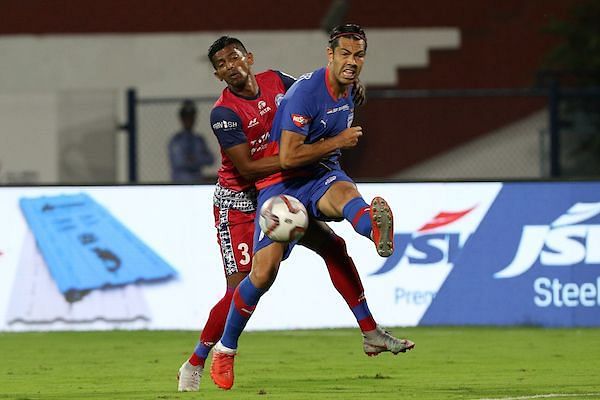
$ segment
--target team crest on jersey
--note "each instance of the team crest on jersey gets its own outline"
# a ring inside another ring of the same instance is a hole
[[[300,128],[302,128],[309,124],[311,120],[311,118],[309,117],[297,114],[292,114],[292,120],[295,125]]]

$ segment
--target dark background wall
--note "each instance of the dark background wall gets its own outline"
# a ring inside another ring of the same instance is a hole
[[[404,89],[498,88],[531,87],[545,55],[559,40],[544,32],[544,27],[554,19],[566,18],[570,6],[579,2],[575,0],[507,0],[500,1],[480,0],[449,2],[442,0],[402,1],[356,1],[350,1],[346,20],[357,22],[368,28],[400,28],[455,27],[460,30],[461,44],[458,50],[432,51],[428,68],[399,69],[396,87]],[[58,0],[50,1],[23,0],[18,2],[4,2],[1,15],[0,34],[72,34],[260,30],[317,29],[329,7],[329,2],[319,0],[264,2],[231,1],[227,2],[135,0],[77,1]],[[545,106],[544,99],[526,98],[487,98],[449,99],[438,98],[417,100],[373,100],[357,112],[357,123],[364,126],[366,134],[359,147],[349,152],[346,158],[348,171],[357,177],[376,177],[387,176],[521,118]],[[394,52],[394,45],[390,42],[390,51]]]

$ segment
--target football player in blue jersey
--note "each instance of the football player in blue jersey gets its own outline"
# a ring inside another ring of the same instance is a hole
[[[359,76],[365,60],[367,45],[367,38],[362,28],[354,24],[345,24],[332,29],[327,51],[328,63],[326,67],[302,76],[287,92],[280,104],[274,119],[265,156],[278,155],[283,169],[257,182],[259,193],[257,210],[272,196],[286,194],[297,198],[305,205],[311,217],[321,221],[348,220],[357,232],[373,241],[379,256],[388,257],[393,253],[393,218],[391,209],[384,199],[376,197],[368,205],[358,191],[353,181],[341,168],[339,162],[341,150],[356,146],[362,133],[362,127],[352,127],[354,108],[352,86]],[[224,332],[220,340],[214,347],[211,369],[211,376],[216,385],[224,389],[230,389],[234,381],[233,365],[239,338],[260,298],[274,282],[281,261],[289,255],[295,243],[277,243],[263,235],[256,218],[254,240],[254,254],[251,272],[238,286],[234,292]],[[363,331],[363,349],[370,356],[387,351],[397,354],[414,348],[414,343],[406,339],[397,339],[375,324],[371,330]],[[365,302],[362,309],[352,310],[356,314],[370,314]]]

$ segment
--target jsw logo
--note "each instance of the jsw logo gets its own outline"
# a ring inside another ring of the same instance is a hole
[[[394,235],[394,243],[395,251],[378,270],[370,275],[378,275],[386,273],[397,267],[405,258],[409,264],[422,266],[442,263],[449,264],[453,264],[463,247],[469,235],[458,233],[424,233],[440,227],[444,226],[456,221],[472,211],[475,207],[466,210],[457,212],[440,212],[433,220],[426,224],[415,233],[402,233]]]
[[[600,203],[576,203],[563,215],[549,225],[540,225],[524,226],[519,246],[515,256],[511,263],[500,271],[494,274],[494,278],[499,279],[516,277],[528,271],[539,259],[539,263],[544,266],[570,266],[582,263],[587,264],[600,264],[600,225],[591,225],[577,224],[600,214]]]

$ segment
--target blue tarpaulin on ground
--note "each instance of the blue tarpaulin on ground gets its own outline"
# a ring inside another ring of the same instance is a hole
[[[36,240],[39,249],[60,291],[68,297],[90,290],[105,287],[126,285],[131,283],[169,279],[176,275],[175,269],[135,235],[108,211],[87,194],[82,193],[74,195],[63,195],[20,199],[20,207]]]

